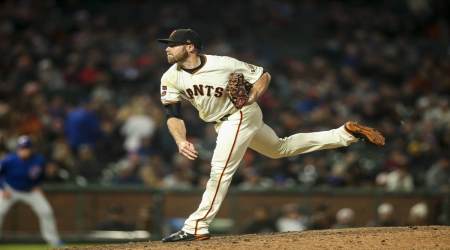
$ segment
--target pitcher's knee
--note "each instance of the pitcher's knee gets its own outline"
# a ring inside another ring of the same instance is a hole
[[[289,152],[286,149],[282,143],[277,149],[273,151],[268,154],[268,157],[274,159],[278,159],[290,156]]]
[[[267,156],[272,159],[278,159],[290,156],[290,155],[285,146],[285,142],[280,139],[280,143],[278,144],[276,149],[268,153]]]

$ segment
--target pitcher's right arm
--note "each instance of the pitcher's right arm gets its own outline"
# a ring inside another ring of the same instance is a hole
[[[167,126],[169,129],[170,133],[175,141],[178,147],[178,152],[186,157],[191,160],[195,160],[198,156],[198,153],[193,144],[187,140],[186,135],[187,134],[186,130],[186,126],[181,116],[181,104],[178,102],[174,103],[166,104],[164,106],[165,110],[166,108]]]
[[[173,65],[168,71],[164,73],[161,79],[161,101],[164,106],[166,113],[167,120],[167,124],[168,128],[178,147],[179,153],[191,160],[198,158],[198,153],[195,148],[194,145],[187,140],[186,131],[186,127],[181,114],[181,92],[179,87],[177,84],[177,74]]]
[[[193,160],[197,158],[198,157],[198,153],[193,144],[187,140],[186,135],[186,128],[185,124],[183,120],[177,117],[169,117],[167,120],[167,124],[168,128],[178,147],[178,149],[179,153],[191,160]]]

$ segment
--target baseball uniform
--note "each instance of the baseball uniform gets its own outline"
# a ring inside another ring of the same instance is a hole
[[[246,63],[230,57],[210,55],[200,55],[204,63],[202,67],[193,73],[184,70],[176,64],[172,65],[163,75],[161,81],[161,100],[163,104],[173,103],[187,100],[198,110],[200,118],[206,122],[214,122],[217,135],[216,145],[211,162],[211,173],[199,207],[185,222],[183,229],[187,233],[197,235],[209,234],[208,226],[217,213],[226,194],[232,178],[248,147],[270,158],[276,158],[287,157],[323,149],[328,149],[346,146],[357,141],[356,137],[347,132],[343,126],[333,130],[311,133],[298,133],[285,138],[279,138],[271,128],[263,122],[263,114],[257,102],[237,110],[231,102],[224,91],[227,84],[230,73],[234,72],[243,74],[246,80],[253,84],[262,76],[264,68]]]
[[[21,201],[29,205],[38,216],[40,224],[40,230],[45,240],[52,246],[59,246],[61,243],[56,227],[53,212],[50,205],[42,193],[43,192],[33,191],[34,188],[40,185],[44,176],[45,161],[43,156],[36,154],[32,154],[28,159],[23,159],[16,153],[12,153],[3,158],[0,162],[0,230],[4,217],[10,208],[16,201]],[[5,190],[10,193],[10,197],[8,198],[1,194]],[[24,146],[30,144],[25,137]]]

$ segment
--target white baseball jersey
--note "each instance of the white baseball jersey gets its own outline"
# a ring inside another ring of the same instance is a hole
[[[199,115],[201,119],[207,122],[217,121],[224,116],[231,113],[235,108],[224,91],[227,84],[230,73],[234,72],[243,73],[245,79],[253,84],[260,78],[263,72],[263,68],[240,61],[231,57],[210,55],[205,55],[206,61],[202,68],[192,74],[183,70],[176,64],[172,65],[163,75],[161,79],[161,100],[163,104],[178,102],[182,99],[186,99],[199,111]]]

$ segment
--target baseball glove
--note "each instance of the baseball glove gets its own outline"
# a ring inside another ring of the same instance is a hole
[[[253,85],[244,79],[244,75],[241,73],[230,73],[228,83],[225,89],[226,92],[231,101],[237,109],[240,109],[248,102],[249,96],[250,91]]]

